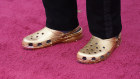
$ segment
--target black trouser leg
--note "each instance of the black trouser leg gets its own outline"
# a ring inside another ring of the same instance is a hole
[[[53,29],[57,30],[66,31],[70,31],[74,29],[79,25],[77,17],[77,4],[76,0],[43,0],[43,3],[45,8],[47,20],[46,21],[46,26]]]
[[[87,0],[86,5],[87,3],[86,7],[87,5],[87,15],[89,27],[91,34],[101,38],[104,39],[114,37],[118,35],[121,31],[122,27],[121,23],[120,8],[120,0]]]

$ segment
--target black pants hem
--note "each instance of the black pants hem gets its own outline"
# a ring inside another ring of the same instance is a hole
[[[102,39],[106,39],[118,36],[121,32],[122,30],[122,28],[116,29],[118,31],[110,33],[109,33],[101,31],[96,31],[98,30],[94,31],[89,29],[90,33],[93,35]],[[109,30],[107,31],[111,31],[113,30]],[[105,35],[105,33],[106,33],[106,34]]]
[[[87,16],[88,23],[90,31],[91,34],[103,39],[105,39],[117,36],[121,32],[122,28],[121,22],[121,18],[120,1],[122,0],[86,0],[86,4]],[[43,0],[43,3],[45,8],[47,20],[46,22],[46,26],[50,28],[55,30],[66,31],[70,31],[77,27],[79,25],[77,17],[77,4],[76,0]]]
[[[46,23],[46,27],[50,28],[51,29],[62,31],[71,31],[80,25],[79,24],[79,23],[72,24],[62,25],[57,25]]]

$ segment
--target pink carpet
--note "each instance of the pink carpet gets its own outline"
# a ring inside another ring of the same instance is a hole
[[[121,45],[107,60],[97,64],[91,64],[89,65],[85,64],[81,64],[76,61],[76,55],[77,51],[81,48],[87,43],[91,36],[88,30],[88,27],[86,17],[85,4],[85,0],[78,0],[78,7],[80,11],[79,16],[79,21],[84,30],[84,35],[83,39],[82,39],[77,42],[61,44],[54,45],[56,46],[30,51],[32,50],[24,50],[21,45],[22,38],[27,35],[36,31],[44,27],[45,25],[45,12],[41,0],[0,0],[0,38],[1,36],[0,43],[0,79],[140,79],[140,23],[140,0],[122,0],[122,22],[123,26],[122,37],[122,43]]]

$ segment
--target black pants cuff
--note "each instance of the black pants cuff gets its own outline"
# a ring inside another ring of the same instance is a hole
[[[76,23],[64,25],[58,25],[46,23],[46,27],[50,28],[51,29],[62,31],[71,31],[80,25],[79,24],[78,22]]]

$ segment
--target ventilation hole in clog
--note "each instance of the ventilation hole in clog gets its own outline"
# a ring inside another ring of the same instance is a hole
[[[85,60],[88,58],[84,57],[81,59]]]
[[[93,49],[90,50],[93,51]]]
[[[39,34],[38,32],[37,34]]]
[[[33,39],[32,37],[31,39]]]
[[[95,56],[94,58],[93,56],[92,60],[96,60]]]
[[[104,56],[99,57],[102,59],[104,59]]]
[[[110,52],[108,52],[107,55],[108,57],[110,54]]]
[[[41,46],[42,44],[43,43],[38,43],[38,46]]]
[[[52,40],[47,40],[46,43],[50,43],[51,41]]]
[[[92,46],[94,45],[89,45]]]
[[[44,35],[44,33],[41,34]]]
[[[38,38],[38,36],[35,37]]]
[[[100,50],[99,50],[100,52],[102,51]]]
[[[29,43],[29,46],[33,46],[33,43]]]
[[[91,54],[90,51],[89,54]]]
[[[104,47],[103,47],[104,49],[106,48]]]
[[[99,43],[94,43],[97,45]]]
[[[94,53],[96,53],[95,51]]]
[[[95,48],[98,49],[98,47]]]
[[[85,53],[84,51],[83,53]]]

